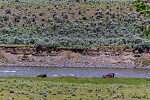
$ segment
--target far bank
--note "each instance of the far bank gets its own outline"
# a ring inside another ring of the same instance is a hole
[[[41,50],[37,52],[36,48],[32,46],[27,47],[21,46],[1,46],[0,49],[0,66],[26,66],[53,67],[94,67],[105,68],[109,68],[109,67],[105,65],[111,65],[112,67],[110,68],[134,68],[149,69],[148,64],[149,66],[150,60],[150,54],[148,53],[138,53],[137,51],[133,52],[134,50],[130,48],[128,49],[121,47],[109,47],[89,48],[58,48],[46,50]]]

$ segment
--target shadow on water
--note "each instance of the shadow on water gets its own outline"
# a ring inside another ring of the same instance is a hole
[[[23,77],[35,77],[40,74],[47,74],[48,77],[56,77],[67,76],[84,77],[102,77],[102,76],[107,74],[110,73],[119,73],[114,76],[116,77],[126,77],[133,78],[131,77],[140,78],[150,78],[150,70],[146,69],[147,70],[143,69],[110,69],[94,68],[49,68],[43,67],[45,68],[35,67],[0,67],[0,77],[8,77],[12,76]]]

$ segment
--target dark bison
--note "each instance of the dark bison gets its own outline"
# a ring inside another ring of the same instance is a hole
[[[36,77],[42,77],[40,78],[47,77],[47,75],[45,74],[41,74]]]
[[[103,78],[114,78],[115,73],[114,75],[114,73],[110,73],[107,75],[103,75]]]

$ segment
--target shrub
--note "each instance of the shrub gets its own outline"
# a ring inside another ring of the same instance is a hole
[[[134,50],[138,50],[139,53],[148,52],[149,52],[150,46],[150,41],[144,41],[146,42],[141,42],[141,43],[136,45],[134,48]]]
[[[6,9],[6,14],[11,14],[11,10],[10,9]]]
[[[16,79],[13,79],[13,82],[16,82]]]
[[[15,93],[14,90],[10,90],[9,93]]]
[[[8,21],[9,20],[9,16],[7,15],[0,15],[0,18],[2,22],[4,21]]]
[[[1,78],[0,82],[6,82],[6,80],[2,79]]]
[[[51,17],[50,19],[49,17],[47,20],[47,23],[51,23],[52,21]]]
[[[116,90],[115,89],[111,92],[116,93]]]
[[[92,89],[88,89],[88,92],[92,92],[93,90]]]
[[[62,94],[63,93],[62,90],[57,90],[57,91],[58,94]]]
[[[23,38],[22,40],[20,37],[13,37],[11,41],[11,44],[24,44]]]
[[[15,15],[13,19],[14,19],[14,22],[20,22],[20,17],[21,19],[20,15]]]
[[[46,97],[49,95],[46,93],[44,93],[43,96]]]
[[[84,20],[87,20],[87,18],[85,14],[82,16],[83,21]]]
[[[39,15],[40,16],[44,16],[45,13],[44,12],[40,12]]]
[[[4,27],[0,29],[0,32],[4,34],[8,34],[12,31],[8,28]]]
[[[118,95],[111,97],[114,98],[121,98],[121,95],[120,94],[116,94]]]
[[[56,95],[56,93],[51,93],[51,95]]]
[[[74,94],[73,92],[72,96],[76,96],[75,92]]]

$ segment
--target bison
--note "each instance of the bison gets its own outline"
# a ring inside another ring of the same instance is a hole
[[[43,78],[48,76],[45,74],[41,74],[36,77],[40,77]]]
[[[114,78],[115,73],[114,75],[114,73],[110,73],[107,75],[103,75],[103,78]]]

